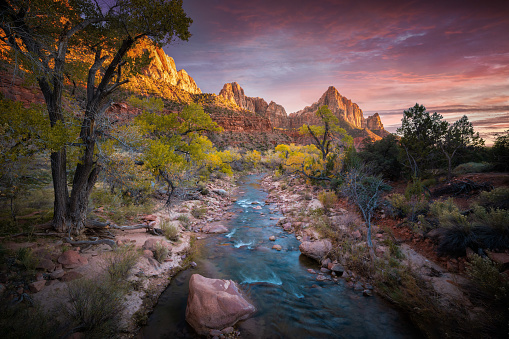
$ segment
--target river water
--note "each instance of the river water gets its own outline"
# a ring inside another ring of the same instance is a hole
[[[404,316],[378,297],[366,297],[348,287],[341,278],[338,284],[331,281],[317,282],[316,276],[306,271],[310,268],[318,270],[317,263],[300,254],[298,241],[293,234],[286,233],[269,217],[282,217],[278,212],[273,212],[274,206],[263,204],[268,194],[262,190],[259,182],[262,175],[250,175],[240,179],[238,201],[229,209],[236,214],[226,225],[229,229],[229,233],[198,240],[194,257],[197,267],[179,273],[162,295],[146,326],[140,332],[140,338],[197,338],[192,328],[184,321],[190,275],[197,273],[209,278],[231,279],[239,283],[246,296],[257,307],[257,312],[250,318],[237,325],[243,338],[421,338]],[[274,243],[281,245],[283,249],[279,252],[271,248]],[[278,239],[274,242],[268,240],[272,234]],[[262,209],[253,209],[260,205]]]

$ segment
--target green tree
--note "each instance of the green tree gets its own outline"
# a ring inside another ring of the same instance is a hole
[[[447,127],[441,137],[438,141],[438,145],[442,151],[446,158],[448,167],[448,172],[447,176],[450,180],[452,171],[452,162],[458,151],[466,148],[470,146],[477,147],[484,145],[484,141],[479,137],[479,133],[475,133],[472,123],[469,121],[467,116],[464,116],[452,124],[446,123]]]
[[[505,134],[498,135],[495,141],[491,151],[492,151],[493,160],[497,169],[504,171],[508,171],[509,167],[509,129],[503,133]]]
[[[182,0],[156,1],[134,0],[115,0],[100,3],[93,0],[0,0],[0,38],[22,62],[22,67],[36,79],[44,98],[51,128],[70,123],[64,111],[63,100],[66,78],[74,81],[82,75],[86,89],[86,94],[81,107],[79,141],[73,144],[79,147],[80,153],[72,181],[72,188],[69,195],[67,175],[67,146],[51,152],[52,175],[55,197],[53,226],[58,231],[80,233],[84,227],[89,196],[101,169],[97,159],[97,139],[101,132],[96,123],[110,105],[109,96],[126,82],[124,69],[127,61],[126,55],[140,39],[149,38],[155,43],[169,43],[177,39],[188,40],[190,34],[188,29],[192,21],[182,10]]]
[[[418,178],[423,170],[429,169],[436,159],[437,149],[437,142],[445,133],[447,129],[447,122],[443,120],[441,115],[437,113],[429,114],[424,106],[416,103],[414,106],[404,111],[404,115],[402,121],[402,125],[396,132],[402,136],[400,143],[404,150],[407,161],[407,165],[410,169],[413,176]]]
[[[375,173],[381,174],[384,179],[396,180],[400,178],[402,170],[402,165],[399,156],[400,150],[399,143],[395,135],[391,134],[382,139],[374,142],[368,139],[363,144],[362,150],[357,154],[367,166]]]

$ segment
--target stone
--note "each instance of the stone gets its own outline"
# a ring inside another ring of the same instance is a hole
[[[282,250],[282,246],[277,244],[276,244],[274,245],[273,245],[272,249],[277,249],[275,250],[280,251]]]
[[[318,274],[316,278],[317,281],[323,281],[327,280],[327,276],[326,278],[323,274]]]
[[[142,253],[143,257],[148,258],[152,258],[154,257],[154,253],[151,251],[147,249],[144,249]]]
[[[320,262],[332,249],[332,245],[329,239],[322,239],[324,240],[312,241],[314,242],[308,241],[302,242],[299,248],[302,254],[307,256]]]
[[[40,281],[36,281],[29,284],[28,286],[31,293],[37,293],[42,290],[45,286],[46,285],[46,281],[44,280],[38,280]]]
[[[287,223],[283,225],[283,226],[284,231],[288,231],[287,232],[292,230],[292,225],[291,223]]]
[[[326,259],[322,260],[321,265],[322,263],[322,267],[328,268],[330,268],[327,266],[330,266],[328,265],[332,263],[332,262],[330,258],[324,258]]]
[[[227,196],[227,192],[223,189],[215,189],[211,191],[221,196]]]
[[[362,236],[359,230],[354,230],[356,231],[352,232],[352,236],[356,239],[361,239]]]
[[[163,239],[157,238],[151,238],[146,240],[142,247],[144,250],[148,250],[154,252],[158,246],[162,245],[171,249],[171,248]],[[160,245],[157,244],[159,243]]]
[[[344,268],[339,264],[333,264],[330,268],[331,271],[335,272],[338,276],[342,276],[344,272]]]
[[[363,294],[364,296],[368,296],[368,297],[373,295],[371,290],[369,289],[365,289],[364,291],[363,289]]]
[[[230,334],[234,332],[234,328],[230,326],[231,327],[224,328],[221,332],[224,334]]]
[[[320,270],[321,273],[329,273],[332,271],[326,268],[322,267]]]
[[[52,260],[45,258],[40,258],[37,264],[36,268],[38,269],[42,269],[48,272],[52,272],[55,268],[55,264]]]
[[[190,265],[192,268],[196,268],[197,267],[197,263],[193,261],[191,263],[190,261]]]
[[[227,233],[229,230],[225,226],[221,225],[207,225],[202,228],[202,232],[214,234],[218,234]]]
[[[71,250],[70,250],[63,252],[57,259],[58,263],[62,264],[63,268],[71,269],[74,268],[80,267],[80,266],[88,264],[88,259],[85,259],[87,258],[81,256],[78,252]]]
[[[222,333],[222,331],[221,330],[213,329],[209,331],[209,335],[215,337],[213,336],[219,337]]]
[[[65,272],[63,269],[53,271],[49,276],[51,280],[52,278],[53,280],[62,278],[64,276]]]
[[[222,329],[232,326],[241,320],[247,319],[256,311],[255,307],[243,297],[235,282],[230,280],[212,279],[204,277],[198,274],[193,274],[190,279],[189,284],[189,292],[186,311],[186,320],[195,330],[198,334],[205,335],[209,334],[211,329]]]
[[[324,207],[322,203],[317,199],[314,199],[310,201],[308,205],[308,210],[310,210],[323,209]]]
[[[488,251],[487,250],[487,254],[490,259],[496,263],[501,266],[501,270],[503,271],[509,269],[509,254],[505,253],[496,253]]]
[[[157,221],[157,216],[155,215],[149,214],[151,215],[146,215],[141,218],[141,219],[146,221],[148,222],[153,221]]]
[[[66,273],[60,278],[61,281],[66,282],[67,282],[82,278],[83,276],[82,274],[75,271],[70,271]]]
[[[276,237],[274,236],[270,236],[269,239],[271,241],[275,241],[276,239]]]
[[[38,272],[37,274],[36,272],[36,281],[40,281],[44,280],[44,277],[42,273]]]
[[[312,274],[317,274],[317,272],[313,269],[307,269],[307,273],[308,272]]]
[[[365,290],[364,289],[361,283],[360,282],[356,282],[354,286],[354,290],[359,291]]]

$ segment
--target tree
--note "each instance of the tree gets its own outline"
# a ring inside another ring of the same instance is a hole
[[[484,141],[479,137],[479,133],[475,133],[472,123],[468,121],[468,117],[464,115],[464,116],[452,124],[447,123],[447,128],[442,136],[438,141],[439,146],[446,158],[448,166],[448,171],[447,178],[450,179],[452,171],[452,161],[458,150],[471,146],[476,147],[484,145]]]
[[[492,148],[493,162],[494,160],[495,165],[498,170],[507,171],[509,167],[509,130],[505,130],[504,134],[498,135],[496,139]]]
[[[383,180],[380,176],[374,176],[367,174],[367,172],[361,168],[355,168],[346,173],[345,180],[341,188],[341,192],[358,207],[366,223],[367,229],[367,242],[372,256],[374,256],[372,240],[371,241],[372,233],[371,220],[380,203],[382,194],[385,191],[389,190],[390,188]]]
[[[220,127],[205,113],[201,105],[197,104],[191,104],[178,113],[164,112],[145,112],[134,119],[144,140],[140,150],[141,159],[145,166],[157,176],[164,180],[168,186],[168,197],[167,204],[169,204],[175,190],[179,183],[183,184],[184,180],[196,177],[195,173],[207,166],[220,167],[223,163],[212,144],[204,134],[206,132],[219,131]]]
[[[432,114],[426,111],[425,107],[416,103],[415,106],[404,111],[404,116],[402,120],[402,125],[396,132],[402,136],[400,143],[404,150],[407,161],[407,165],[410,169],[413,177],[418,177],[424,169],[428,169],[433,162],[437,149],[436,144],[447,129],[447,122],[442,120],[442,116],[436,112]]]
[[[381,174],[383,178],[391,180],[396,180],[400,178],[402,170],[402,166],[399,157],[399,153],[400,149],[398,140],[394,134],[390,134],[379,141],[372,142],[369,138],[364,140],[362,150],[357,154],[362,160],[375,173]]]
[[[405,152],[408,163],[414,177],[420,176],[421,172],[429,168],[436,163],[439,158],[438,154],[442,152],[448,165],[448,179],[451,175],[452,162],[458,150],[470,147],[475,147],[483,145],[484,141],[475,133],[472,125],[466,116],[451,124],[443,119],[442,115],[435,113],[431,114],[427,112],[424,106],[417,104],[408,110],[404,111],[404,116],[402,120],[402,127],[398,128],[397,132],[402,135],[401,144]]]
[[[346,133],[345,129],[338,127],[339,119],[329,110],[327,105],[324,105],[319,108],[315,114],[321,121],[322,125],[314,125],[304,124],[299,130],[300,134],[310,136],[313,143],[320,152],[321,156],[321,168],[320,173],[313,175],[313,179],[326,180],[331,180],[330,176],[335,170],[340,171],[334,163],[337,163],[342,152],[348,147],[352,147],[353,139]]]
[[[127,64],[126,54],[141,39],[149,37],[154,43],[169,43],[176,39],[187,40],[191,37],[188,29],[192,21],[182,10],[182,0],[156,1],[132,0],[115,0],[99,3],[93,0],[0,0],[0,38],[22,62],[22,67],[35,77],[44,97],[51,129],[60,125],[69,126],[69,120],[64,112],[63,99],[66,79],[74,81],[82,76],[86,87],[86,94],[81,107],[84,112],[79,118],[80,131],[79,140],[72,144],[80,148],[80,156],[74,172],[71,191],[69,195],[67,175],[67,150],[71,144],[51,152],[52,177],[55,195],[53,225],[56,231],[80,233],[84,227],[89,196],[101,169],[96,156],[98,138],[102,130],[96,127],[96,122],[110,106],[109,96],[127,81],[123,69]]]

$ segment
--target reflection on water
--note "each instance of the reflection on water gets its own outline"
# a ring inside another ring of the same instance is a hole
[[[242,338],[414,338],[419,336],[403,316],[377,297],[367,298],[345,286],[344,282],[335,283],[331,281],[317,282],[315,276],[308,273],[306,269],[318,267],[316,263],[301,255],[298,249],[299,243],[293,235],[283,232],[269,216],[281,216],[277,213],[271,213],[270,206],[265,204],[266,194],[258,183],[262,176],[252,175],[244,178],[240,183],[242,193],[231,210],[237,211],[236,217],[228,223],[229,233],[197,241],[195,260],[198,266],[178,274],[161,297],[146,327],[141,330],[140,338],[193,338],[197,336],[185,321],[185,312],[188,290],[188,282],[191,275],[197,273],[210,278],[231,279],[239,283],[245,294],[256,305],[257,311],[253,317],[238,324]],[[281,245],[283,249],[279,252],[271,249],[274,243]],[[272,234],[278,239],[274,242],[268,240]]]

